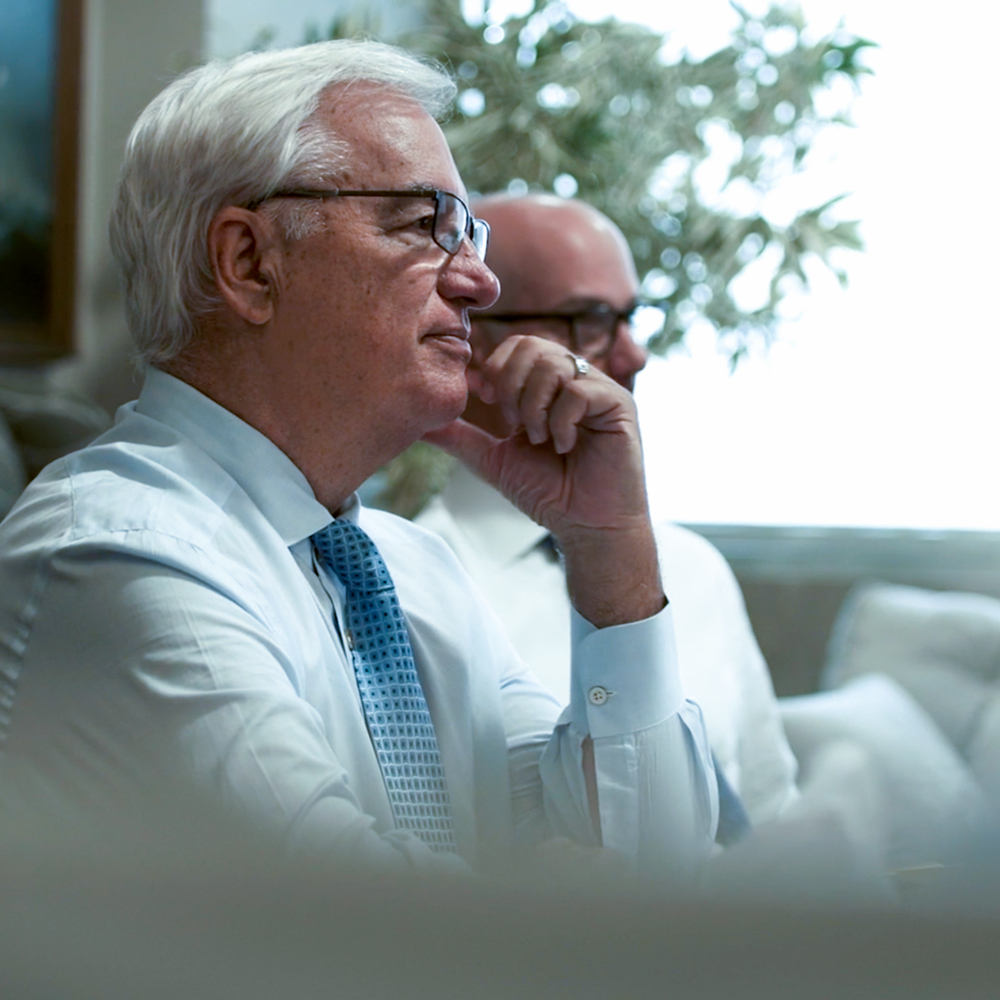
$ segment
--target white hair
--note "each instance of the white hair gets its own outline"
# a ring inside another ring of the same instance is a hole
[[[364,81],[386,86],[415,100],[434,118],[444,114],[454,98],[455,84],[439,65],[420,60],[401,49],[375,42],[338,40],[282,50],[247,55],[198,67],[176,79],[146,107],[130,133],[112,207],[110,226],[111,247],[124,276],[127,322],[142,361],[159,364],[176,356],[192,340],[196,320],[219,305],[208,256],[206,237],[211,218],[226,204],[249,205],[286,186],[320,182],[344,167],[348,147],[312,119],[324,91],[333,85]],[[286,239],[302,238],[315,214],[311,206],[277,209]]]

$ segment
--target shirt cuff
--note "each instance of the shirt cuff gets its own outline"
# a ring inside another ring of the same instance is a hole
[[[678,670],[672,611],[669,605],[653,617],[635,622],[598,629],[572,609],[571,614],[572,653],[572,674],[570,716],[575,727],[593,738],[614,737],[655,726],[676,713],[685,700]]]

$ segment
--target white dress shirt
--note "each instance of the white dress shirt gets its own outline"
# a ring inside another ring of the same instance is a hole
[[[655,526],[662,581],[673,608],[679,669],[686,694],[700,704],[716,760],[743,801],[754,826],[775,818],[797,799],[796,763],[785,736],[770,676],[752,631],[738,583],[722,555],[703,537],[666,521]],[[442,494],[433,499],[416,521],[446,539],[502,621],[515,648],[543,684],[564,704],[570,699],[570,605],[563,569],[546,542],[547,532],[463,466],[456,466]]]
[[[191,782],[259,829],[275,832],[292,849],[304,847],[380,867],[432,868],[450,863],[408,832],[396,830],[340,629],[341,588],[313,559],[309,537],[332,520],[297,467],[269,439],[189,386],[153,368],[138,401],[120,409],[115,427],[89,447],[52,465],[29,487],[0,530],[0,807],[34,810],[126,800],[158,782]],[[699,709],[684,698],[675,661],[670,609],[644,622],[598,630],[574,618],[574,689],[567,711],[531,677],[446,545],[429,533],[389,514],[362,509],[354,500],[341,515],[357,520],[376,542],[393,576],[441,750],[460,857],[480,871],[503,870],[514,845],[562,835],[594,845],[581,764],[583,739],[593,737],[603,843],[624,853],[644,870],[684,876],[710,850],[717,814],[714,776]]]

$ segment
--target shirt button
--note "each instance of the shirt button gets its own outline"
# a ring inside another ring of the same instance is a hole
[[[598,685],[590,688],[587,693],[588,700],[592,705],[599,706],[604,704],[609,697],[609,693],[605,687]]]

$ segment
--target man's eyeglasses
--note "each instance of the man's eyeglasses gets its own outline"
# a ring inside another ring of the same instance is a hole
[[[610,355],[623,322],[631,326],[638,312],[650,308],[645,303],[636,302],[625,310],[617,310],[604,302],[578,311],[539,313],[476,314],[476,318],[506,324],[512,324],[531,321],[547,323],[554,322],[565,323],[568,328],[569,349],[574,353],[591,360],[600,360]]]
[[[467,235],[481,260],[485,260],[489,236],[489,226],[485,221],[474,217],[468,207],[457,195],[436,189],[386,190],[350,190],[294,188],[275,192],[250,204],[248,208],[255,209],[265,201],[276,198],[297,198],[323,200],[341,197],[369,197],[424,198],[434,200],[434,212],[431,234],[433,241],[450,255],[456,255]]]

